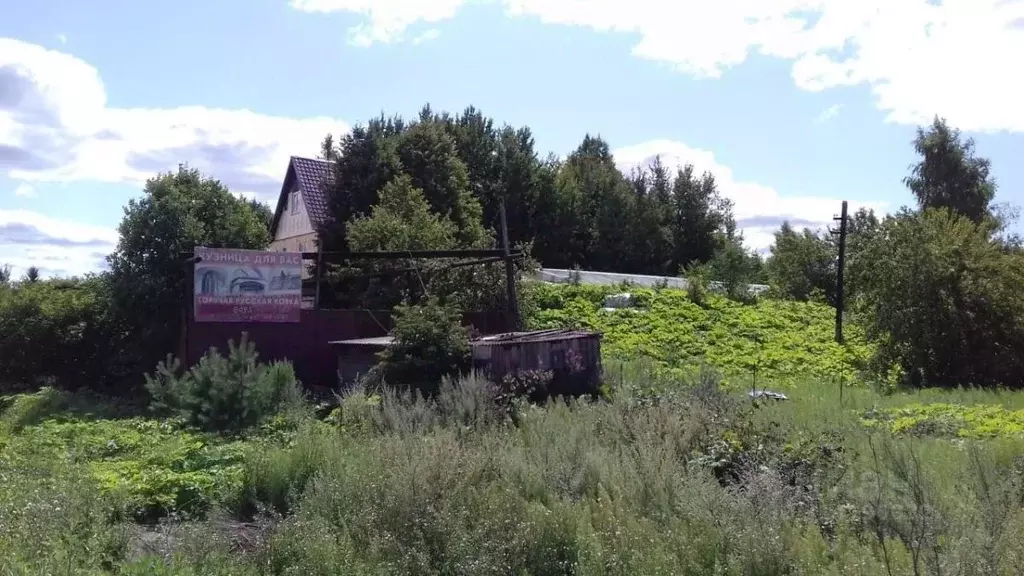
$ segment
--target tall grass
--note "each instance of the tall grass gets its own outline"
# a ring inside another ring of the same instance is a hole
[[[74,513],[94,531],[82,540],[111,566],[125,573],[382,574],[836,574],[1017,574],[1024,563],[1024,441],[1015,436],[978,440],[902,435],[865,427],[860,419],[866,409],[927,401],[999,402],[1013,408],[1021,403],[1015,396],[964,392],[931,393],[917,398],[881,397],[863,389],[844,392],[842,404],[831,385],[806,385],[785,402],[753,404],[744,394],[722,391],[712,373],[702,372],[656,396],[624,376],[611,390],[609,401],[553,402],[543,407],[507,403],[485,382],[475,377],[446,382],[435,399],[360,390],[349,392],[329,421],[308,420],[285,442],[250,441],[238,492],[222,504],[235,520],[212,519],[191,528],[203,546],[179,544],[164,555],[138,558],[120,528],[100,516]],[[15,534],[30,529],[25,515],[0,518],[0,555],[16,558],[26,567],[54,567],[46,558],[78,554],[66,527],[44,522],[24,539]],[[36,502],[18,491],[6,491],[4,512]],[[70,488],[54,486],[52,494],[71,494]]]

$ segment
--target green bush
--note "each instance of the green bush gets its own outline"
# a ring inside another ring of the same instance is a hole
[[[243,333],[239,345],[229,340],[229,351],[226,357],[213,348],[190,370],[180,374],[180,362],[171,356],[159,364],[155,374],[146,376],[146,389],[150,395],[154,412],[174,413],[191,424],[207,431],[238,432],[256,425],[269,416],[288,409],[300,406],[303,402],[303,394],[291,364],[287,362],[260,363],[253,343],[248,340],[247,334]]]
[[[0,286],[0,359],[0,393],[24,391],[48,384],[74,389],[88,387],[94,390],[104,385],[119,384],[124,372],[119,368],[121,336],[110,310],[109,287],[105,277],[93,277],[82,280],[52,280],[20,283],[14,286]]]
[[[378,378],[390,385],[414,389],[427,396],[436,396],[442,378],[460,375],[468,371],[470,364],[469,332],[461,323],[461,313],[454,306],[443,304],[435,297],[431,296],[424,303],[416,305],[402,305],[395,308],[394,324],[391,334],[394,339],[393,343],[380,354],[380,361],[372,378]]]

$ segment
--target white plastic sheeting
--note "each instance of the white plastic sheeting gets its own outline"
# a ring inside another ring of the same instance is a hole
[[[576,282],[589,285],[619,285],[627,282],[637,285],[647,287],[663,286],[672,288],[685,289],[687,285],[685,278],[675,277],[669,277],[635,274],[624,274],[577,270],[540,268],[535,276],[536,280],[552,283],[571,283]],[[769,289],[767,285],[751,284],[748,288],[753,294],[759,294]],[[721,282],[712,281],[708,286],[713,290],[723,290]]]

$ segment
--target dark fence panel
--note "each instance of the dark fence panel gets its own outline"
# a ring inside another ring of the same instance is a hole
[[[194,365],[212,346],[226,352],[229,339],[238,342],[244,331],[255,345],[262,361],[288,360],[293,363],[298,377],[307,385],[334,387],[337,383],[337,354],[327,343],[331,341],[385,336],[393,323],[390,311],[310,309],[301,311],[301,320],[297,323],[233,323],[195,322],[190,312],[187,327],[183,334],[179,355],[186,366]],[[464,325],[473,326],[482,333],[487,334],[508,331],[512,325],[509,315],[502,311],[465,313],[463,317]]]

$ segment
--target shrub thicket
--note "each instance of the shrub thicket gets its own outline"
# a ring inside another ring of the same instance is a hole
[[[120,347],[124,340],[116,319],[111,313],[109,286],[106,278],[101,276],[83,279],[51,280],[0,285],[0,359],[0,393],[26,390],[49,384],[66,388],[86,387],[95,390],[119,383],[124,374],[121,365]]]

